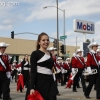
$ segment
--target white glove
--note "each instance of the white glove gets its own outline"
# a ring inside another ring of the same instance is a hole
[[[57,73],[60,73],[62,71],[60,69],[56,67]]]
[[[56,80],[56,78],[54,73],[53,72],[53,78],[55,82]]]
[[[6,73],[8,80],[11,76],[11,73],[10,72],[6,72]]]
[[[87,72],[90,74],[88,75],[92,75],[92,72],[91,67],[87,67]]]
[[[98,63],[100,66],[100,61]]]
[[[65,70],[65,74],[66,73],[69,71]]]
[[[75,68],[72,68],[72,74],[75,74]]]
[[[63,75],[65,71],[65,70],[61,67],[61,71]]]

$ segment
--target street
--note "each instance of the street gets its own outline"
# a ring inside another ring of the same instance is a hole
[[[57,96],[57,100],[87,100],[84,96],[84,94],[82,90],[82,88],[77,89],[78,92],[72,92],[72,89],[65,89],[65,86],[60,86],[60,83],[58,87],[58,88],[61,95],[59,96]],[[26,89],[23,89],[25,90],[21,93],[16,91],[16,83],[15,82],[11,82],[10,89],[11,87],[11,94],[10,92],[12,100],[26,100],[24,99],[25,97],[25,93]],[[95,99],[96,95],[96,93],[93,89],[90,95],[91,99],[92,100],[96,100],[96,97]]]

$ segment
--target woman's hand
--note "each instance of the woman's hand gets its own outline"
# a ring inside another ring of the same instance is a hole
[[[30,95],[32,95],[34,93],[34,89],[31,89],[30,91]]]

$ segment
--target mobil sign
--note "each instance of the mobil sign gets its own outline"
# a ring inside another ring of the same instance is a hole
[[[94,25],[95,27],[94,22],[86,21],[82,20],[74,19],[73,23],[73,27],[75,32],[79,32],[83,33],[92,34],[95,32],[95,28]]]

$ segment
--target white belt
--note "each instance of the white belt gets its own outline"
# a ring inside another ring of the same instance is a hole
[[[23,67],[23,70],[29,70],[29,68],[25,67]]]
[[[39,73],[51,75],[53,74],[51,70],[45,67],[37,66],[37,72]]]

